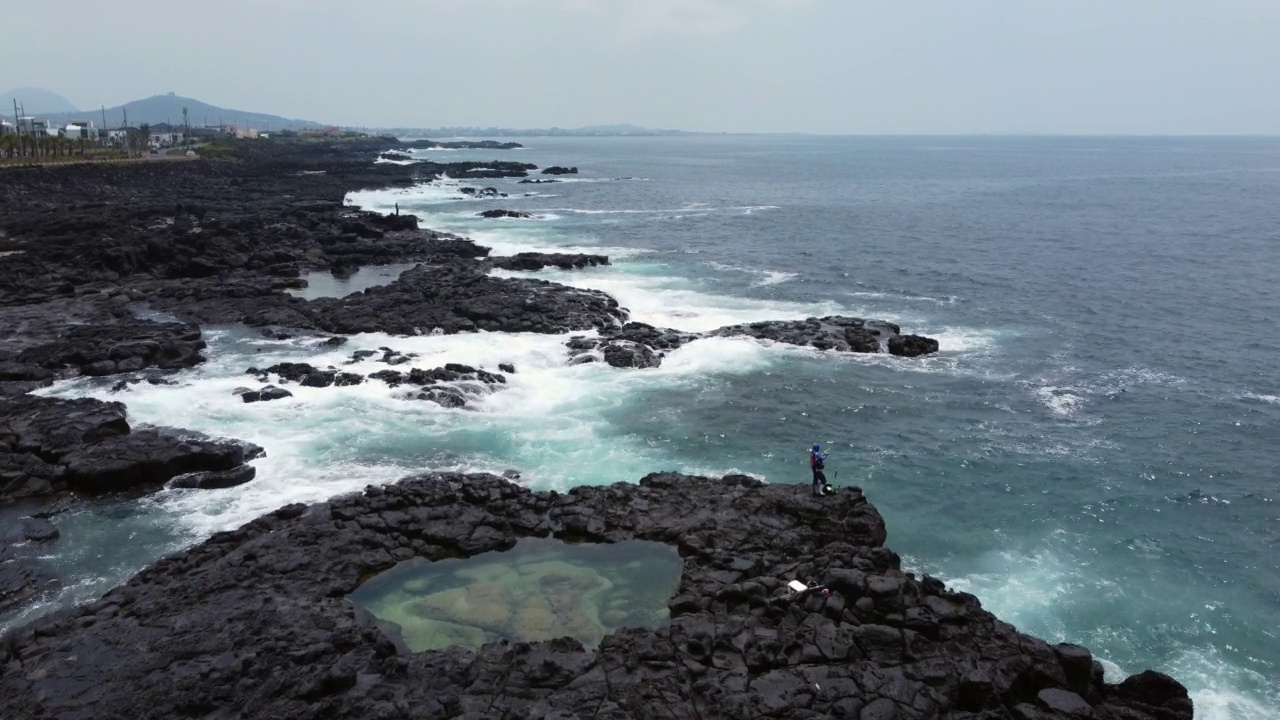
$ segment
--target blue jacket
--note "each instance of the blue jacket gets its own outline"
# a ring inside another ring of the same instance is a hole
[[[810,456],[811,469],[823,469],[825,460],[829,455],[826,453],[811,451]]]

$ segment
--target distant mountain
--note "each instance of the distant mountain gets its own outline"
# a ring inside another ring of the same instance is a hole
[[[260,130],[303,129],[322,128],[321,123],[241,110],[218,107],[193,99],[169,93],[126,103],[120,106],[105,108],[106,121],[109,127],[120,127],[126,110],[130,125],[167,123],[178,125],[183,123],[183,108],[188,108],[190,125],[197,126],[225,124]],[[101,126],[103,112],[100,108],[76,112],[61,112],[49,114],[49,119],[56,124],[78,119],[87,119]]]
[[[28,115],[46,115],[54,113],[74,113],[78,110],[72,103],[62,96],[42,88],[25,87],[13,90],[0,96],[0,117],[12,118],[15,98]]]

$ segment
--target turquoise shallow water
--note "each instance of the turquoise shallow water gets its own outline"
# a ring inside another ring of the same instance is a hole
[[[634,540],[611,544],[569,544],[553,539],[524,538],[508,550],[483,553],[470,558],[431,562],[418,558],[407,560],[365,582],[348,599],[393,625],[409,649],[418,652],[459,645],[475,648],[494,641],[534,642],[572,636],[588,647],[594,647],[608,634],[623,628],[653,628],[670,618],[666,601],[676,593],[683,565],[676,548],[659,543]]]
[[[751,320],[843,313],[886,318],[941,340],[942,352],[926,360],[835,356],[737,339],[701,341],[672,354],[658,371],[563,366],[562,337],[486,335],[444,338],[359,337],[340,352],[265,340],[236,328],[212,328],[211,360],[178,388],[142,387],[125,398],[135,421],[185,426],[251,439],[269,448],[254,484],[213,494],[182,491],[62,518],[63,538],[47,558],[75,587],[22,617],[96,593],[158,555],[291,501],[311,501],[429,468],[520,470],[530,486],[548,488],[633,480],[650,471],[749,472],[776,482],[806,482],[805,449],[815,440],[830,446],[837,482],[861,484],[889,521],[889,542],[913,566],[979,595],[988,607],[1031,634],[1087,644],[1118,674],[1155,666],[1189,685],[1202,718],[1280,718],[1280,473],[1280,379],[1274,371],[1280,303],[1280,139],[694,137],[655,139],[529,139],[513,159],[580,166],[582,176],[547,186],[494,181],[508,199],[468,201],[450,185],[351,194],[353,204],[419,213],[427,226],[464,233],[502,253],[560,249],[609,253],[614,266],[546,277],[612,292],[636,319],[692,331]],[[298,389],[292,400],[246,407],[230,394],[247,366],[277,360],[339,362],[353,349],[384,345],[421,353],[420,365],[517,363],[510,385],[467,412],[403,402],[381,388]],[[533,212],[534,220],[480,220],[474,213],[497,206]],[[52,392],[107,396],[107,385],[78,380]],[[420,152],[432,158],[489,159],[493,152]]]

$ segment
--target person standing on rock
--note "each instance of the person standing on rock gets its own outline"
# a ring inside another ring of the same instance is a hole
[[[814,443],[811,449],[810,456],[810,464],[813,475],[812,484],[812,494],[816,497],[825,495],[826,479],[823,471],[827,454],[822,452],[820,444]]]

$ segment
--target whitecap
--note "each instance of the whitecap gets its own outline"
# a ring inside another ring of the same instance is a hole
[[[955,305],[959,300],[959,296],[948,296],[944,298],[897,293],[873,291],[852,291],[845,294],[851,297],[874,299],[884,299],[923,302],[927,302],[939,305]]]
[[[1252,400],[1270,404],[1280,404],[1280,396],[1274,395],[1262,394],[1247,392],[1240,395],[1240,399]]]

